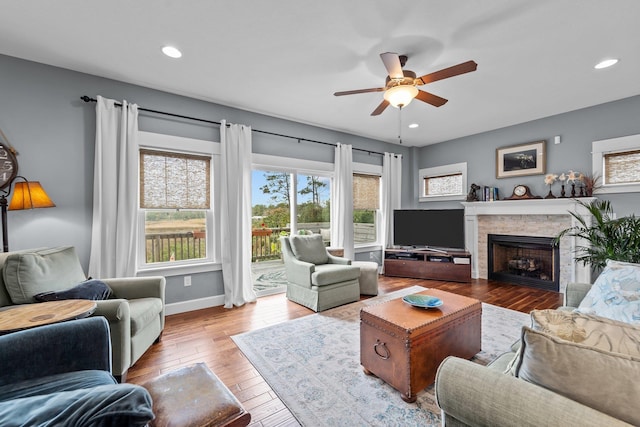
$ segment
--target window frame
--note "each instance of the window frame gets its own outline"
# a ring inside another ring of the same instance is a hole
[[[383,178],[382,173],[382,165],[377,165],[353,162],[352,174],[373,175],[380,177],[380,184],[379,188],[380,194],[380,205],[376,212],[376,241],[356,244],[354,242],[355,252],[365,252],[367,251],[381,249],[382,245],[381,239],[382,237],[381,228],[383,219],[382,218],[382,182]]]
[[[458,200],[466,200],[467,176],[467,162],[460,162],[462,163],[457,163],[419,169],[418,177],[419,181],[418,185],[419,191],[419,202]],[[462,178],[461,193],[457,194],[439,195],[425,195],[425,186],[424,182],[426,178],[437,177],[457,174],[461,174]]]
[[[621,153],[629,151],[640,150],[640,134],[595,141],[592,142],[592,167],[593,175],[600,177],[600,187],[594,191],[594,194],[606,194],[621,193],[640,192],[640,180],[636,183],[608,184],[603,184],[604,170],[604,161],[605,155],[612,154]]]
[[[220,229],[219,220],[216,216],[219,196],[220,143],[216,142],[149,132],[139,131],[138,136],[139,149],[151,150],[162,152],[186,154],[211,157],[210,172],[210,191],[214,194],[210,194],[210,208],[205,210],[206,214],[206,257],[196,259],[154,263],[150,264],[146,263],[144,222],[145,218],[145,212],[152,209],[141,208],[138,200],[138,246],[137,255],[138,261],[137,270],[141,275],[161,272],[164,275],[170,276],[218,270],[221,270],[219,239],[215,239]],[[137,186],[139,194],[140,183],[138,178]]]

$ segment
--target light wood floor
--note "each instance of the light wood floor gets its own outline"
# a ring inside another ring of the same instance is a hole
[[[287,300],[283,294],[261,297],[254,303],[232,309],[217,307],[168,316],[161,342],[152,346],[147,352],[128,372],[127,381],[138,384],[171,370],[198,362],[204,362],[229,388],[252,415],[252,426],[294,426],[299,425],[278,397],[233,342],[230,336],[289,320],[313,314],[311,310]],[[556,308],[562,305],[562,294],[478,279],[469,284],[379,276],[379,292],[383,294],[414,285],[439,289],[472,297],[491,304],[528,313],[534,309]]]

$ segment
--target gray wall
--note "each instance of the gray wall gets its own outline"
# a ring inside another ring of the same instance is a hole
[[[593,141],[631,135],[640,133],[640,95],[624,99],[471,136],[424,147],[418,152],[416,169],[412,171],[414,180],[417,184],[418,169],[466,161],[468,166],[468,184],[475,183],[480,185],[498,187],[502,197],[511,195],[514,186],[521,183],[529,186],[535,195],[544,196],[549,192],[542,175],[497,179],[495,175],[495,162],[496,148],[539,140],[547,140],[547,173],[559,173],[571,170],[592,174],[592,162],[591,149]],[[640,213],[640,193],[602,195],[598,198],[610,200],[616,213],[620,216]],[[443,208],[460,207],[460,202],[429,202],[419,204],[419,208]],[[557,183],[552,187],[554,194],[559,195],[561,187]],[[561,136],[561,143],[556,145],[553,138],[557,135]],[[417,189],[413,187],[414,197],[417,197]]]
[[[355,147],[380,152],[388,151],[403,154],[406,160],[409,150],[404,147],[253,113],[138,86],[0,55],[0,126],[18,152],[19,173],[27,179],[40,182],[56,204],[56,208],[13,212],[8,213],[10,250],[47,246],[70,245],[75,246],[86,271],[88,264],[90,245],[92,210],[93,167],[95,124],[95,103],[88,104],[78,99],[84,95],[95,97],[99,95],[118,100],[124,99],[147,108],[217,121],[225,119],[229,122],[249,125],[255,129],[321,141],[351,144]],[[253,132],[253,152],[296,158],[333,162],[333,149],[328,146],[270,136]],[[210,140],[219,140],[219,128],[215,126],[141,112],[139,129],[146,131]],[[182,276],[168,277],[167,302],[171,303],[224,294],[220,272],[192,274],[192,287],[184,288]],[[354,161],[381,165],[381,156],[354,151]],[[408,183],[412,181],[410,167],[405,159],[403,182]],[[407,185],[407,191],[403,191],[403,203],[410,203],[411,195]]]
[[[509,194],[514,185],[521,182],[530,186],[537,195],[547,194],[541,176],[498,180],[494,176],[495,148],[540,139],[552,140],[554,135],[562,135],[562,145],[548,144],[548,170],[556,172],[570,170],[591,171],[591,141],[640,133],[640,96],[422,148],[409,148],[279,119],[120,82],[0,55],[0,126],[19,153],[20,174],[31,180],[39,180],[56,204],[55,209],[9,212],[9,243],[12,250],[44,246],[72,245],[76,247],[84,267],[88,265],[91,232],[95,105],[82,102],[78,97],[100,95],[118,100],[125,99],[144,107],[208,119],[249,125],[256,129],[322,141],[347,143],[359,148],[382,152],[387,151],[403,154],[402,207],[460,206],[458,202],[417,204],[417,174],[419,168],[468,161],[469,182],[499,187],[502,194]],[[254,152],[296,158],[332,162],[334,152],[330,147],[254,133],[253,138]],[[216,126],[142,113],[139,126],[141,130],[218,141],[219,130]],[[168,278],[167,301],[171,303],[223,294],[220,272],[192,274],[192,286],[185,289],[180,276]],[[608,196],[619,214],[637,213],[638,193]],[[354,161],[381,164],[380,156],[354,152]],[[369,254],[358,254],[358,259],[369,259]]]

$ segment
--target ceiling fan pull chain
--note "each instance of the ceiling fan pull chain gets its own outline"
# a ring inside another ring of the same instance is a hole
[[[398,127],[398,136],[399,144],[402,144],[401,132],[402,126],[401,113],[402,115],[402,105],[399,105]]]

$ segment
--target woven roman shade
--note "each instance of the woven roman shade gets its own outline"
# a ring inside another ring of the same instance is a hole
[[[353,188],[354,210],[378,210],[380,207],[380,200],[379,196],[380,188],[380,177],[375,175],[353,174]]]
[[[461,194],[463,192],[462,185],[462,174],[460,173],[447,175],[426,177],[424,179],[424,196],[437,195]]]
[[[140,202],[141,208],[152,209],[210,209],[210,157],[148,150],[140,150]]]
[[[636,183],[640,182],[640,150],[604,154],[604,184],[623,184]]]

